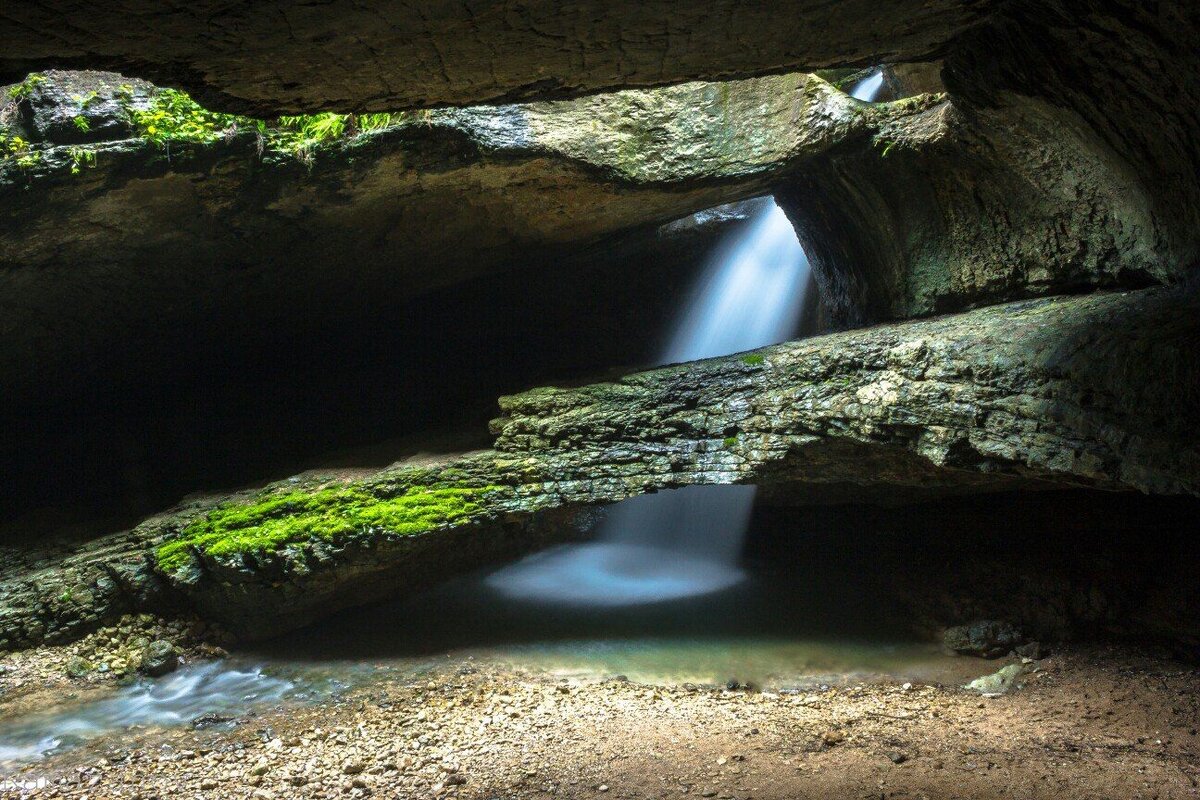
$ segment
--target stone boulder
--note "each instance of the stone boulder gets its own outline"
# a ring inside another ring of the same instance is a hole
[[[1007,621],[981,620],[965,625],[948,628],[943,634],[943,644],[945,648],[956,653],[987,658],[996,658],[1009,654],[1026,640],[1022,633]]]

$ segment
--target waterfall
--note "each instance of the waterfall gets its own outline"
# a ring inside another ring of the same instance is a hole
[[[490,575],[486,584],[506,595],[565,603],[611,606],[655,602],[714,592],[738,583],[743,576],[737,565],[754,502],[756,487],[701,485],[631,499],[613,506],[594,543],[556,548],[531,556]],[[810,267],[786,214],[770,199],[743,230],[716,251],[659,362],[676,363],[730,354],[786,340],[798,329]],[[860,81],[850,93],[858,100],[872,101],[882,87],[882,72]]]
[[[870,102],[875,100],[883,85],[884,76],[882,71],[878,71],[873,74],[857,82],[851,90],[849,94],[857,100]]]

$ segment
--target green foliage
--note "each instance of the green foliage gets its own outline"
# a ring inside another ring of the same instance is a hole
[[[731,448],[737,445],[738,439],[736,435],[734,436],[729,436],[724,438],[723,443],[725,448]]]
[[[757,366],[763,364],[765,360],[764,356],[760,354],[749,354],[741,357],[741,361],[745,364],[752,366]]]
[[[11,136],[0,132],[0,163],[11,159],[19,169],[27,170],[37,165],[41,159],[41,152],[31,148],[30,143],[19,136]]]
[[[93,90],[86,95],[73,95],[72,98],[79,106],[81,110],[86,110],[92,103],[96,102],[99,98],[98,92]]]
[[[242,126],[253,130],[255,126],[252,120],[239,116],[208,111],[195,102],[185,93],[172,89],[162,89],[155,95],[149,108],[144,110],[134,109],[130,110],[130,118],[138,135],[161,146],[171,142],[209,143],[235,132]]]
[[[382,498],[360,487],[349,486],[313,491],[294,491],[262,495],[251,502],[226,504],[186,527],[179,538],[161,545],[156,552],[159,568],[165,571],[174,571],[187,563],[193,549],[215,556],[249,553],[275,552],[287,545],[315,539],[337,541],[359,534],[375,532],[399,536],[411,535],[465,521],[485,509],[479,502],[500,488],[493,486],[479,488],[459,486],[412,487],[399,496]]]
[[[411,117],[405,113],[338,114],[327,113],[281,117],[273,123],[241,116],[210,111],[202,107],[184,92],[173,89],[156,90],[146,108],[134,108],[135,90],[131,84],[122,84],[113,94],[125,109],[136,136],[167,150],[174,143],[204,145],[245,132],[257,135],[262,153],[267,151],[289,155],[311,165],[318,149],[351,140],[357,136],[394,127]],[[41,162],[42,154],[21,137],[0,133],[0,163],[12,163],[26,171]],[[91,124],[84,112],[101,97],[95,90],[83,95],[72,95],[81,112],[71,118],[72,124],[81,132],[91,131]],[[8,91],[9,100],[18,103],[28,98],[36,86],[47,79],[35,72]],[[71,148],[71,174],[78,175],[84,168],[96,166],[96,151]]]
[[[314,152],[318,147],[363,134],[392,127],[405,119],[405,114],[379,113],[358,115],[327,112],[314,115],[280,116],[277,127],[264,129],[266,140],[271,149],[281,152],[290,153],[305,163],[310,163]]]
[[[881,138],[877,138],[874,142],[876,147],[882,146],[881,158],[886,158],[891,151],[899,142],[895,140]]]
[[[71,175],[79,175],[83,168],[94,168],[97,163],[97,155],[95,151],[91,149],[83,147],[71,147],[69,151],[72,160]]]
[[[171,142],[208,143],[244,130],[257,132],[267,150],[290,154],[307,163],[311,161],[316,148],[396,125],[406,117],[402,114],[377,113],[360,115],[327,112],[313,115],[281,116],[273,126],[262,120],[208,111],[182,92],[165,88],[156,94],[147,110],[131,110],[130,115],[138,135],[163,146]],[[122,87],[126,104],[132,98],[132,87]]]
[[[19,102],[28,99],[36,86],[46,81],[43,75],[36,73],[31,73],[21,83],[14,86],[9,89],[8,94],[9,98]]]

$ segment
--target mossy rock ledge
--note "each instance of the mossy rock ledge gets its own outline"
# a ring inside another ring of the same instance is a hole
[[[1200,496],[1200,440],[1191,422],[1200,412],[1200,371],[1191,349],[1200,336],[1200,292],[1191,286],[1031,300],[944,317],[816,337],[738,355],[655,369],[610,382],[569,389],[542,388],[500,399],[503,415],[492,423],[496,447],[433,464],[398,464],[366,478],[339,480],[296,477],[253,492],[178,508],[126,532],[46,555],[34,570],[28,553],[1,571],[0,647],[71,638],[128,610],[191,610],[220,623],[241,638],[262,638],[304,625],[339,609],[409,592],[456,574],[583,534],[594,521],[592,507],[643,493],[692,484],[757,482],[771,503],[835,502],[849,490],[858,501],[895,502],[1000,490],[1074,487]]]

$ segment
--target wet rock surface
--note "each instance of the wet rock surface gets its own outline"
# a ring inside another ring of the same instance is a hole
[[[263,141],[249,124],[203,145],[132,138],[110,107],[136,108],[157,90],[137,81],[119,101],[113,99],[126,79],[110,73],[48,72],[6,114],[12,135],[23,133],[38,154],[31,165],[9,157],[0,162],[0,301],[6,336],[0,351],[0,370],[8,387],[0,414],[19,415],[40,404],[73,404],[111,390],[132,406],[153,386],[189,378],[168,377],[189,352],[201,361],[213,350],[230,350],[270,365],[279,346],[276,330],[318,352],[334,342],[351,349],[364,320],[387,320],[395,308],[437,288],[544,263],[575,269],[601,239],[616,257],[653,256],[658,224],[760,193],[806,158],[852,139],[907,125],[935,100],[894,108],[867,109],[819,78],[801,74],[773,76],[721,85],[694,83],[650,91],[631,90],[570,101],[431,111],[399,118],[395,125],[300,154],[263,151]],[[47,120],[93,119],[88,132]],[[42,366],[36,372],[23,368],[32,357]]]
[[[1011,489],[1088,486],[1196,496],[1200,459],[1180,405],[1196,399],[1177,390],[1194,378],[1187,345],[1195,336],[1194,295],[1186,290],[1161,290],[1023,302],[949,317],[813,338],[745,354],[671,367],[576,389],[541,389],[500,400],[505,416],[495,422],[496,449],[419,467],[401,464],[366,478],[309,478],[270,486],[258,501],[280,492],[318,492],[330,486],[355,486],[381,499],[401,495],[412,487],[451,479],[454,485],[490,487],[468,520],[415,535],[397,536],[382,528],[335,540],[296,541],[273,551],[211,553],[187,550],[183,566],[162,572],[153,550],[208,513],[217,499],[156,518],[133,531],[49,557],[48,569],[79,563],[96,570],[95,585],[106,586],[111,564],[133,564],[146,585],[165,587],[159,595],[114,588],[112,596],[120,608],[175,603],[222,622],[243,637],[273,635],[341,608],[371,601],[572,536],[587,529],[587,507],[655,490],[699,483],[760,483],[776,502],[809,502],[852,485],[859,503],[875,488],[892,501]],[[109,612],[103,602],[67,604],[54,584],[40,584],[18,566],[4,577],[18,601],[7,607],[4,630],[10,647],[84,629]],[[254,500],[250,491],[233,502]]]
[[[566,494],[576,487],[609,487],[615,494],[699,482],[847,482],[911,487],[1002,486],[1012,480],[1035,480],[1173,494],[1198,492],[1196,439],[1176,413],[1180,386],[1196,386],[1196,372],[1186,365],[1193,290],[1160,290],[1023,302],[943,318],[813,338],[735,356],[679,365],[578,389],[540,389],[500,399],[503,416],[492,424],[501,453],[561,461],[553,489]]]

